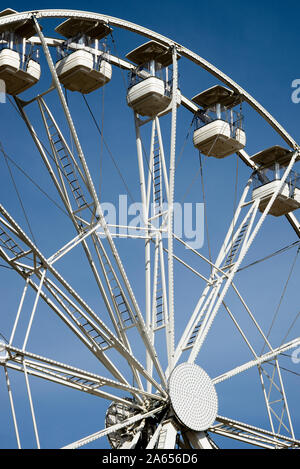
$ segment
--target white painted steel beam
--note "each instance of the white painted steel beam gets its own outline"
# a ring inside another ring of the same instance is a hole
[[[216,384],[226,380],[246,371],[253,367],[258,366],[277,357],[281,354],[300,345],[300,338],[297,338],[279,347],[274,349],[274,350],[263,355],[231,370],[213,379],[213,383]]]

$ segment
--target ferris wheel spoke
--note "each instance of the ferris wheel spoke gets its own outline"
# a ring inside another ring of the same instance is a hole
[[[84,344],[102,363],[112,374],[115,378],[128,385],[127,381],[120,371],[107,356],[105,352],[115,347],[103,330],[101,322],[97,321],[97,316],[93,319],[72,300],[50,279],[45,279],[45,287],[55,301],[61,308],[60,310],[53,301],[43,292],[40,293],[41,298],[53,309],[64,322],[76,335]],[[127,349],[125,355],[119,350],[118,350],[127,360],[129,365],[134,373],[140,371],[144,375],[145,379],[150,381],[158,390],[159,386],[153,378],[149,377],[140,364],[136,361],[131,353]],[[28,284],[38,292],[38,287],[31,279]],[[140,391],[144,388],[140,386]],[[62,312],[65,311],[66,315]]]
[[[127,419],[121,423],[118,423],[98,432],[83,438],[64,447],[61,449],[75,449],[90,443],[102,437],[116,432],[124,428],[128,427],[141,420],[146,419],[162,411],[164,406],[160,406],[155,409],[145,413],[141,413]]]
[[[164,328],[166,335],[167,361],[171,369],[174,356],[174,311],[173,234],[175,169],[177,108],[178,104],[178,70],[177,63],[178,57],[175,45],[172,49],[171,60],[173,70],[171,99],[168,108],[152,118],[143,120],[139,117],[138,112],[131,103],[128,95],[129,105],[133,107],[135,127],[141,198],[143,210],[143,221],[148,239],[145,243],[145,281],[146,325],[151,334],[153,344],[155,339],[155,331]],[[164,146],[161,130],[159,117],[171,111],[170,138],[170,151],[169,172],[166,165]],[[146,146],[143,144],[140,127],[151,122],[149,162],[147,160],[147,173],[145,174],[143,151]],[[164,229],[168,234],[168,249],[163,248],[167,253],[167,261],[165,265],[162,249],[162,233]],[[151,269],[151,246],[150,239],[154,240],[154,265]],[[151,373],[152,365],[147,355],[147,368]],[[153,283],[151,279],[151,273],[153,269]],[[152,200],[151,213],[149,208]]]
[[[165,277],[164,273],[165,269],[163,256],[161,256],[161,247],[163,242],[162,235],[163,224],[161,223],[163,215],[166,215],[167,210],[164,211],[164,198],[169,199],[169,185],[162,138],[160,130],[159,117],[152,119],[152,123],[149,161],[147,164],[149,173],[145,175],[143,160],[143,148],[146,146],[143,144],[139,127],[145,124],[145,121],[140,121],[135,113],[136,140],[140,178],[141,198],[143,206],[143,217],[145,228],[149,238],[146,242],[146,256],[145,261],[146,265],[147,315],[147,326],[150,327],[151,321],[151,303],[150,299],[151,293],[151,274],[149,254],[150,246],[150,240],[154,242],[155,259],[153,271],[153,286],[152,291],[156,290],[156,292],[153,297],[152,310],[154,310],[152,317],[152,330],[155,331],[159,321],[161,327],[164,327],[167,320],[167,305]],[[159,291],[163,296],[163,311],[157,312],[154,303],[157,299],[157,282],[163,281],[164,292]],[[160,275],[159,271],[164,275],[164,279],[159,279]],[[152,206],[150,212],[150,205],[152,199]]]
[[[265,354],[233,369],[213,379],[214,384],[220,383],[224,381],[248,370],[256,366],[260,366],[264,363],[274,359],[286,351],[296,347],[300,344],[300,338],[297,338],[279,347],[272,350],[272,351]]]
[[[102,296],[104,300],[111,319],[115,329],[120,338],[127,343],[127,338],[121,337],[119,324],[120,320],[120,313],[116,306],[115,296],[110,293],[112,298],[112,304],[109,300],[104,284],[96,267],[91,250],[87,243],[87,237],[92,238],[93,244],[96,251],[96,255],[101,263],[101,268],[108,288],[111,288],[107,278],[107,273],[103,266],[109,262],[108,255],[104,249],[103,245],[95,232],[102,227],[101,223],[95,220],[95,203],[90,200],[87,203],[88,194],[87,186],[84,194],[83,188],[86,182],[81,174],[81,184],[75,173],[75,158],[71,157],[71,153],[52,115],[44,103],[44,106],[48,113],[47,115],[43,114],[44,123],[51,122],[51,127],[55,127],[56,140],[56,144],[59,144],[59,150],[64,149],[64,154],[59,154],[51,137],[50,141],[53,153],[53,159],[56,163],[52,169],[51,163],[45,151],[41,146],[40,141],[22,107],[18,102],[20,111],[42,156],[44,162],[50,174],[62,200],[78,233],[77,237],[49,259],[53,262],[57,260],[80,242],[82,245]],[[86,213],[86,218],[93,217],[90,222],[82,219],[84,209]],[[68,194],[66,185],[63,176],[67,179],[70,195]],[[58,171],[58,180],[54,173],[55,166]],[[64,159],[63,165],[59,166],[58,161]],[[75,203],[75,200],[78,204],[73,208],[70,202]],[[49,128],[46,126],[49,137],[50,137]],[[76,187],[73,185],[76,181]],[[111,264],[109,267],[111,271]]]
[[[167,326],[167,332],[169,337],[168,342],[169,346],[168,363],[170,368],[172,369],[174,365],[175,341],[175,326],[174,291],[173,242],[174,209],[175,183],[175,158],[176,152],[177,108],[178,81],[177,49],[175,45],[172,48],[173,80],[172,88],[171,115],[171,128],[170,151],[169,185],[168,210],[168,295],[168,304],[169,318]]]
[[[96,232],[91,236],[97,257],[100,263],[106,286],[109,291],[107,296],[105,289],[86,242],[82,242],[86,254],[116,331],[126,347],[130,347],[123,321],[123,316],[136,326],[145,345],[150,359],[157,371],[162,382],[166,385],[164,375],[158,359],[157,354],[151,341],[140,310],[119,255],[104,217],[101,208],[76,131],[69,109],[58,79],[46,41],[36,21],[35,22],[48,63],[72,136],[80,162],[77,163],[49,109],[42,98],[37,99],[47,133],[59,178],[54,177],[54,171],[48,158],[33,127],[23,109],[28,103],[17,102],[21,114],[40,152],[63,202],[78,233],[82,232],[82,225],[92,226],[90,221],[83,220],[84,213],[91,217],[99,219],[118,271],[118,275],[122,280],[124,288],[112,268],[108,255]],[[109,272],[113,274],[113,280],[118,283],[118,291],[113,293],[111,284],[104,267],[109,264]],[[120,306],[124,304],[126,305],[125,315]],[[120,304],[118,298],[122,298],[122,302]],[[72,206],[76,201],[76,207]],[[136,380],[140,379],[136,374]],[[111,299],[109,303],[108,294]]]
[[[102,363],[113,375],[123,383],[128,383],[118,369],[105,354],[105,350],[109,349],[110,345],[105,339],[103,332],[99,330],[98,336],[90,335],[90,331],[95,331],[94,326],[94,322],[80,309],[76,306],[72,300],[68,299],[67,295],[62,293],[60,289],[49,279],[45,277],[44,284],[45,289],[51,294],[52,298],[47,296],[45,292],[39,289],[39,285],[34,282],[28,275],[24,274],[24,266],[15,265],[6,257],[2,256],[16,271],[26,282],[11,336],[10,341],[10,345],[13,341],[13,339],[20,316],[24,299],[24,295],[27,290],[28,284],[62,320],[79,339]],[[89,329],[89,331],[79,323],[78,314],[81,319],[86,318],[86,325]],[[41,280],[41,275],[37,272],[37,278]],[[101,338],[100,343],[96,341],[97,337]],[[60,308],[56,305],[59,304]]]
[[[52,296],[55,301],[55,303],[50,297],[46,295],[44,291],[39,291],[39,286],[31,278],[24,276],[23,269],[17,268],[14,269],[26,280],[26,285],[29,285],[45,302],[62,320],[79,339],[101,362],[112,375],[123,383],[127,383],[125,378],[118,369],[106,355],[105,351],[111,347],[105,340],[105,336],[100,332],[98,336],[101,340],[101,344],[95,340],[95,335],[91,336],[89,332],[85,328],[80,326],[76,312],[83,318],[86,317],[86,325],[90,326],[90,331],[95,331],[94,324],[84,312],[77,307],[71,308],[74,302],[70,300],[64,301],[61,299],[67,297],[65,295],[59,296],[57,293],[57,286],[55,289],[53,282],[46,278],[44,282],[45,287]],[[14,326],[14,333],[15,331],[21,311],[20,307],[18,313]],[[13,337],[12,333],[10,343],[12,343]],[[6,259],[8,263],[13,266],[10,262]],[[61,308],[57,307],[57,302]],[[40,279],[39,275],[36,276]],[[20,304],[21,307],[22,300]]]
[[[219,422],[207,430],[211,433],[244,442],[245,443],[267,449],[277,449],[300,448],[300,441],[286,436],[253,426],[237,421],[221,416],[217,416],[216,420]]]
[[[236,223],[243,207],[248,205],[244,203],[250,184],[250,179],[243,193],[229,230],[216,262],[218,268],[222,266],[222,271],[226,270],[225,275],[221,276],[217,274],[216,269],[212,271],[210,282],[215,284],[212,286],[207,285],[192,315],[188,325],[179,343],[175,356],[177,361],[183,350],[191,349],[189,360],[191,363],[195,360],[208,333],[221,305],[239,267],[263,223],[271,207],[294,164],[299,153],[295,151],[282,177],[281,182],[277,189],[272,196],[258,220],[256,224],[254,223],[258,207],[259,200],[251,204],[247,213],[238,227],[236,229]],[[221,291],[223,282],[225,283]]]
[[[9,368],[23,372],[23,363],[26,359],[26,369],[28,374],[47,380],[87,393],[124,404],[129,404],[125,399],[102,390],[101,388],[105,387],[122,390],[134,396],[143,397],[154,400],[159,402],[165,400],[157,394],[152,394],[129,385],[103,377],[69,365],[16,348],[9,345],[2,344],[2,353],[5,353],[4,358],[1,360],[0,365]],[[144,408],[137,403],[131,402],[133,408],[142,410]]]
[[[222,249],[216,262],[217,267],[224,261],[223,271],[228,268],[225,276],[217,276],[215,285],[211,289],[213,293],[200,311],[198,316],[198,320],[194,330],[193,329],[194,340],[189,343],[191,350],[189,361],[194,361],[196,358],[204,341],[215,318],[228,290],[232,283],[237,269],[250,246],[247,242],[255,219],[258,208],[258,204],[254,203],[250,208],[248,212],[238,227],[230,245],[229,239],[226,244]],[[236,261],[233,258],[238,253]],[[215,272],[210,275],[214,278]],[[223,281],[225,284],[223,287]]]
[[[106,299],[105,303],[108,310],[118,337],[130,351],[130,344],[125,333],[129,327],[136,326],[136,319],[118,279],[112,265],[100,240],[97,235],[94,238],[93,235],[100,225],[99,221],[89,230],[80,234],[50,258],[51,265],[55,262],[67,252],[79,243],[84,241],[87,236],[91,236],[104,274],[115,309],[117,314],[121,305],[122,307],[122,314],[119,313],[116,318],[111,308],[107,297],[104,290],[102,292],[102,296]],[[142,389],[142,386],[139,375],[133,367],[132,371],[136,380]],[[108,273],[114,276],[114,278],[108,278]],[[116,286],[112,287],[112,279],[115,283]],[[109,269],[107,274],[105,266]],[[116,288],[118,288],[119,293],[116,292]],[[117,303],[117,297],[119,301]]]
[[[89,341],[92,342],[89,348],[97,351],[98,356],[108,364],[108,360],[105,356],[104,352],[107,347],[113,347],[139,372],[157,388],[161,392],[164,394],[163,390],[153,378],[148,374],[144,368],[133,356],[123,344],[100,319],[77,293],[49,263],[46,259],[29,239],[1,204],[0,211],[4,219],[3,225],[8,226],[21,243],[29,247],[33,254],[34,263],[47,269],[59,283],[69,294],[65,293],[49,278],[44,280],[46,287],[52,293],[56,290],[55,298],[62,306],[67,299],[68,306],[64,306],[65,310]],[[0,254],[20,274],[24,277],[24,272],[13,258],[9,258],[0,247]],[[10,236],[6,243],[14,253],[26,252]],[[121,375],[117,368],[110,366],[109,369],[119,376]],[[71,305],[79,315],[80,319],[73,314],[70,310]],[[80,326],[80,321],[86,320],[86,324]],[[45,299],[45,295],[40,291],[41,298]],[[34,265],[29,271],[30,275],[34,269]],[[39,268],[35,271],[39,277]],[[38,287],[30,282],[30,286]],[[70,321],[64,320],[68,325]],[[94,338],[96,333],[98,341]],[[90,332],[87,331],[90,326],[91,328]],[[51,301],[46,302],[51,305]],[[72,326],[72,330],[77,329]],[[73,299],[68,298],[69,295]],[[5,236],[7,237],[6,231]]]
[[[148,238],[145,242],[145,284],[146,326],[150,333],[152,342],[154,345],[155,337],[155,333],[164,327],[166,334],[167,354],[170,358],[170,342],[168,304],[165,266],[165,262],[162,250],[163,242],[161,228],[160,224],[163,214],[163,205],[164,195],[169,199],[168,188],[168,178],[159,121],[157,117],[152,120],[151,138],[150,145],[150,154],[148,166],[148,176],[145,175],[143,159],[143,151],[144,145],[142,142],[140,127],[144,122],[140,121],[136,113],[134,113],[135,122],[136,138],[142,206],[143,206],[143,222],[145,226],[145,233]],[[154,244],[153,282],[151,278],[152,273],[151,262],[151,240]],[[148,372],[152,373],[153,365],[149,359],[149,353],[146,356]],[[152,206],[150,213],[151,191],[152,187]]]
[[[40,142],[22,107],[18,101],[17,101],[21,114],[26,123],[39,150],[56,187],[62,199],[77,230],[78,236],[55,254],[48,261],[52,263],[55,262],[66,253],[80,243],[82,244],[88,260],[105,303],[115,329],[118,335],[119,339],[123,341],[125,346],[130,349],[130,346],[126,336],[118,325],[111,304],[110,304],[94,262],[88,245],[85,239],[89,236],[93,237],[96,230],[100,225],[99,223],[93,223],[89,225],[86,221],[82,227],[82,219],[75,215],[78,211],[72,212],[72,208],[70,204],[70,200],[67,194],[61,172],[59,172],[59,177],[61,181],[61,187],[51,168],[51,164],[44,150],[41,146]],[[66,150],[64,159],[71,152],[62,136],[56,123],[51,120],[52,124],[56,129],[56,133],[60,135],[60,142]],[[43,104],[48,113],[48,119],[43,113],[43,120],[46,122],[53,117],[43,101]],[[63,170],[75,163],[73,156],[71,161],[68,160],[64,163]],[[140,387],[142,387],[138,373],[133,368],[133,373],[135,377],[136,381],[140,383]],[[82,207],[91,210],[92,204],[87,205],[84,202]],[[82,205],[82,196],[76,192],[76,200],[80,199]],[[68,176],[74,173],[68,169]],[[72,192],[74,196],[74,186]],[[56,156],[56,161],[57,162],[58,156]],[[79,191],[79,183],[77,187]],[[54,149],[54,144],[51,148]],[[72,182],[74,183],[75,178]],[[120,318],[118,317],[119,323]]]
[[[73,322],[79,329],[81,333],[88,339],[88,346],[93,352],[113,375],[124,382],[127,382],[120,372],[119,367],[115,366],[108,358],[105,353],[107,351],[112,348],[116,348],[103,329],[102,323],[98,321],[96,316],[92,318],[85,312],[71,299],[51,280],[47,280],[45,285],[47,289]],[[135,360],[129,348],[128,350],[126,358],[140,388],[143,389],[143,386],[140,380]],[[139,369],[143,371],[143,367],[139,363]],[[151,380],[152,384],[156,383],[152,378]],[[148,375],[143,377],[149,379]],[[122,352],[120,353],[124,356]]]
[[[232,282],[232,287],[234,291],[235,292],[248,315],[258,332],[264,341],[264,343],[270,350],[271,351],[273,350],[271,345],[267,337],[258,323],[254,315],[247,304],[245,300],[237,288],[235,284],[235,283]]]
[[[199,333],[200,328],[203,321],[203,317],[207,309],[214,304],[213,302],[217,298],[223,279],[228,279],[228,273],[221,268],[221,264],[226,255],[226,247],[228,253],[228,246],[232,237],[236,224],[251,185],[251,178],[247,183],[241,197],[237,208],[225,239],[220,251],[219,255],[215,263],[210,263],[212,270],[211,276],[210,276],[199,300],[180,339],[175,352],[175,362],[178,361],[183,351],[187,350],[192,348]],[[249,216],[249,211],[243,221],[245,222]],[[243,222],[239,226],[239,232],[242,230]]]

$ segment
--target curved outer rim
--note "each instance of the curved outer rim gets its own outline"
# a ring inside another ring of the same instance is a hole
[[[113,26],[119,27],[139,34],[154,40],[168,46],[176,46],[177,50],[180,54],[198,65],[213,75],[222,82],[241,95],[246,102],[266,120],[273,128],[285,141],[289,146],[296,150],[300,148],[296,142],[289,134],[265,108],[233,80],[214,66],[200,56],[179,44],[162,35],[128,21],[102,14],[75,10],[59,9],[47,9],[43,10],[36,10],[9,15],[0,18],[0,25],[10,24],[18,20],[24,20],[29,19],[34,15],[38,18],[50,18],[73,17],[85,19],[91,19],[97,21],[103,21]]]

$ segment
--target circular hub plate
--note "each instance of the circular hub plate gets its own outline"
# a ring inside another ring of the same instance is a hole
[[[206,372],[200,366],[190,363],[184,363],[176,367],[171,374],[169,382],[169,393],[172,406],[177,417],[182,424],[195,431],[203,431],[208,429],[214,422],[218,411],[218,398],[212,381]]]

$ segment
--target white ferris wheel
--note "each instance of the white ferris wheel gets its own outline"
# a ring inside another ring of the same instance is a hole
[[[2,426],[2,433],[10,433],[18,448],[23,447],[20,401],[28,406],[34,446],[49,448],[39,410],[39,397],[34,385],[52,386],[46,400],[56,397],[63,386],[71,395],[76,411],[76,397],[89,399],[95,412],[102,406],[98,417],[99,427],[70,440],[67,427],[59,447],[77,448],[107,441],[112,448],[131,449],[210,449],[238,444],[266,448],[298,448],[294,384],[284,372],[287,357],[300,345],[295,329],[297,314],[288,285],[295,273],[296,256],[290,269],[278,259],[283,252],[298,254],[300,226],[293,211],[300,207],[300,186],[296,171],[300,147],[279,123],[243,88],[203,58],[167,37],[130,22],[102,14],[68,10],[43,10],[19,13],[8,9],[0,13],[0,78],[8,97],[1,116],[4,120],[8,105],[24,141],[22,158],[15,161],[3,135],[0,150],[9,171],[1,184],[11,184],[20,204],[16,216],[11,210],[16,204],[0,203],[0,245],[3,309],[1,313],[1,391],[11,423]],[[176,229],[176,205],[187,192],[204,202],[203,222],[206,247],[196,246]],[[113,204],[124,188],[127,195],[141,207],[139,225],[117,219],[114,224],[104,211],[105,191]],[[274,143],[248,156],[247,116],[273,132]],[[36,195],[26,199],[25,179]],[[106,153],[110,159],[110,167],[100,155]],[[289,245],[278,233],[287,233]],[[90,372],[88,355],[95,366]],[[101,167],[101,191],[97,181]],[[21,172],[24,185],[16,181]],[[213,228],[209,245],[209,222]],[[290,312],[281,315],[284,304]],[[196,89],[194,98],[185,94]],[[131,43],[132,51],[122,49]],[[90,416],[84,419],[87,429]]]

